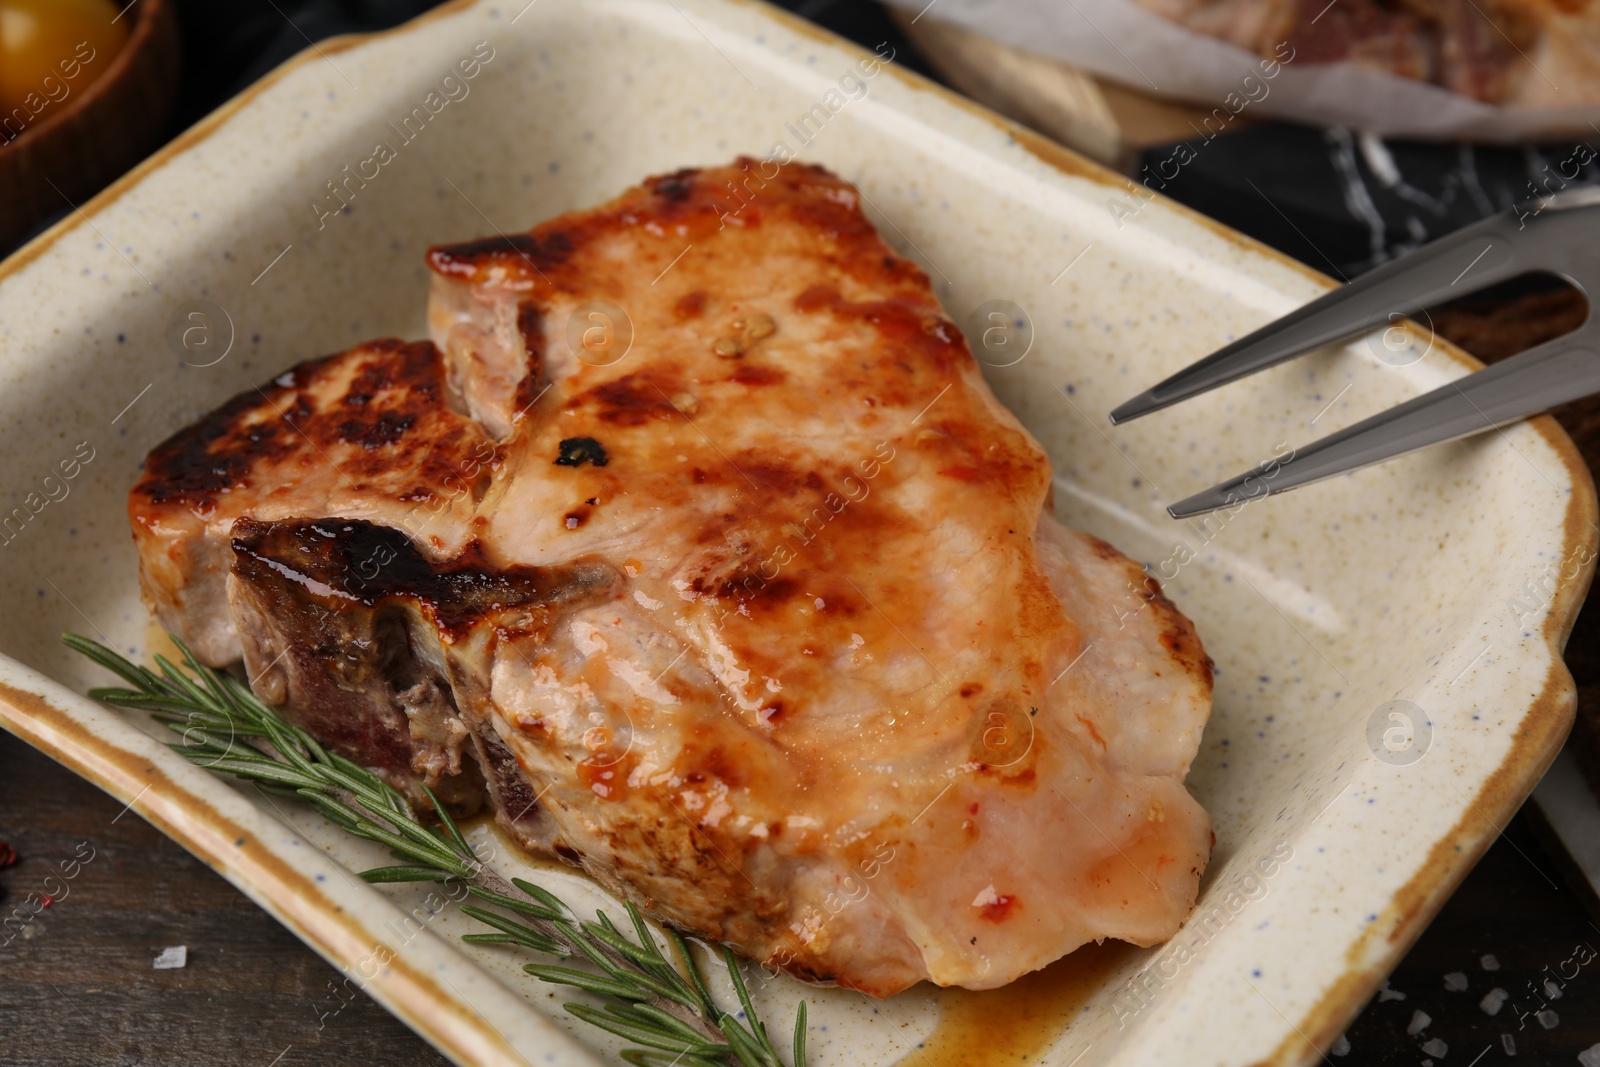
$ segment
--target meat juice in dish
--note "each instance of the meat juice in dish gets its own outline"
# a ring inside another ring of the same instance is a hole
[[[528,233],[432,249],[431,342],[378,341],[296,367],[157,446],[129,500],[145,596],[163,624],[214,666],[241,662],[264,700],[415,796],[425,783],[464,811],[486,794],[500,824],[530,850],[564,859],[665,921],[807,978],[887,996],[919,981],[994,989],[1089,942],[1115,938],[1146,946],[1169,938],[1192,907],[1213,840],[1208,817],[1182,785],[1210,708],[1211,666],[1191,626],[1139,566],[1099,539],[1063,528],[1045,508],[1051,469],[1042,448],[995,399],[921,270],[881,241],[851,186],[819,167],[744,161],[652,179],[605,205],[548,220]]]

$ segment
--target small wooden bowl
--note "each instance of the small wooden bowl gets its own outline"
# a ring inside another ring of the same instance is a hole
[[[77,206],[156,147],[179,83],[180,47],[174,0],[136,0],[123,17],[132,20],[131,33],[104,76],[80,93],[75,91],[50,107],[9,143],[0,142],[0,254],[4,254],[42,220],[62,210]]]

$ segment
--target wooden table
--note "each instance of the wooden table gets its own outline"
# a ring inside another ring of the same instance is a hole
[[[0,873],[0,922],[19,917],[1,928],[0,983],[0,1063],[10,1067],[125,1065],[277,1067],[317,1064],[383,1064],[389,1067],[442,1067],[447,1061],[361,992],[352,995],[337,982],[338,973],[215,873],[106,794],[4,732],[0,732],[0,839],[15,848],[20,860]],[[164,947],[187,945],[187,966],[156,970],[151,964]],[[66,892],[28,922],[27,897],[60,886]],[[63,861],[76,876],[62,880]]]

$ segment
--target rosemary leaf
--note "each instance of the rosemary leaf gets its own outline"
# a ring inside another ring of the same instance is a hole
[[[168,711],[145,706],[144,710],[150,710],[152,718],[181,732],[191,727],[227,732],[233,738],[267,737],[265,730],[244,725],[237,721],[193,711],[181,715],[177,710]],[[123,706],[140,706],[130,703]]]
[[[522,945],[519,940],[508,935],[500,934],[469,934],[461,936],[461,940],[466,943],[477,944]]]
[[[173,641],[183,654],[185,664],[193,675],[197,677],[212,697],[222,705],[232,709],[232,703],[213,672],[208,670],[197,660],[192,651],[184,642],[174,637]]]
[[[660,951],[650,930],[638,908],[631,901],[624,904],[641,946],[649,953],[653,966],[663,972],[663,976],[676,974],[671,968],[671,964]]]
[[[206,692],[198,686],[182,671],[163,656],[157,655],[154,659],[162,671],[162,675],[168,683],[184,695],[188,696],[196,706],[207,707],[208,701]]]
[[[237,776],[305,788],[314,788],[316,783],[294,768],[272,763],[258,763],[252,760],[231,758],[213,762],[206,760],[204,764],[208,769]],[[189,755],[186,745],[177,744],[169,746],[184,755]],[[202,761],[189,756],[195,762]]]
[[[444,881],[455,876],[451,873],[430,867],[401,865],[373,868],[359,873],[359,877],[370,883],[386,883],[432,881]]]
[[[674,982],[665,981],[643,972],[636,972],[629,975],[629,980],[660,997],[674,1001],[693,1011],[700,1009],[692,990],[680,981]]]
[[[556,921],[562,920],[563,916],[554,910],[543,905],[506,896],[478,886],[468,886],[468,891],[474,895],[498,906],[506,908],[534,918]]]
[[[704,1040],[694,1029],[677,1017],[668,1012],[647,1003],[634,1002],[625,1006],[627,1015],[632,1016],[635,1020],[660,1027],[665,1031],[675,1033],[690,1040]],[[613,1008],[612,1013],[618,1015],[618,1011]]]
[[[736,957],[730,948],[724,944],[723,949],[724,962],[753,1035],[768,1058],[775,1064],[777,1063],[776,1053],[767,1037],[765,1030],[753,1006]]]
[[[629,972],[614,959],[569,923],[567,925],[573,932],[569,940],[570,945],[593,963],[614,977],[620,977]]]
[[[686,938],[676,930],[669,930],[669,935],[676,945],[686,971],[701,1002],[702,1009],[708,1017],[715,1019],[720,1013],[705,984]]]
[[[136,666],[124,657],[104,645],[76,634],[63,635],[63,642],[71,648],[120,676],[136,689],[149,689],[154,681],[153,677],[147,669]]]
[[[441,842],[416,824],[397,823],[398,829],[404,832],[405,836],[381,826],[355,809],[330,796],[308,789],[301,791],[306,800],[337,821],[350,832],[385,845],[406,857],[424,864],[442,868],[463,878],[473,873],[444,848]]]
[[[585,933],[641,966],[648,966],[653,962],[651,953],[630,941],[617,930],[605,916],[605,912],[596,912],[604,923],[583,922],[578,925]]]
[[[421,788],[432,805],[433,811],[447,831],[448,839],[463,858],[476,862],[476,855],[470,845],[462,834],[446,808],[430,788],[425,785]]]
[[[161,696],[154,696],[123,689],[93,689],[87,694],[93,699],[123,707],[130,707],[176,717],[181,713],[194,714],[191,705],[180,699]]]
[[[541,887],[522,879],[514,877],[510,879],[515,887],[539,900],[554,911],[570,914],[564,903],[548,891]]]
[[[258,790],[270,796],[294,800],[300,798],[299,790],[264,782],[258,781],[254,784]]]
[[[472,905],[461,905],[461,912],[490,926],[515,939],[524,946],[551,954],[564,954],[562,945],[553,937],[510,919]]]
[[[718,1022],[743,1067],[771,1067],[771,1063],[755,1039],[749,1035],[733,1016],[724,1014]]]
[[[708,1057],[714,1057],[732,1052],[731,1045],[706,1042],[690,1042],[673,1035],[662,1034],[659,1030],[641,1024],[623,1021],[587,1005],[576,1003],[568,1003],[563,1006],[572,1015],[623,1038],[645,1046],[672,1052]]]
[[[548,983],[573,986],[591,992],[632,1002],[642,998],[645,994],[629,984],[586,971],[549,965],[527,964],[522,968],[526,972]]]
[[[579,921],[561,899],[541,886],[513,876],[509,885],[526,898],[513,897],[501,877],[483,867],[458,825],[431,789],[422,788],[440,828],[425,825],[407,797],[370,770],[329,749],[264,703],[236,676],[204,666],[187,646],[174,637],[183,664],[156,655],[157,671],[136,665],[110,648],[76,634],[66,634],[63,643],[124,680],[129,688],[95,688],[88,695],[108,705],[143,711],[184,739],[168,746],[201,767],[250,781],[267,795],[302,799],[346,832],[387,847],[400,863],[366,870],[359,876],[371,883],[461,880],[474,897],[528,922],[469,903],[461,911],[494,931],[462,936],[470,944],[517,946],[558,958],[580,957],[596,970],[537,963],[523,967],[530,976],[600,996],[604,1006],[566,1005],[573,1016],[641,1047],[623,1050],[622,1060],[637,1067],[781,1067],[731,951],[722,950],[748,1028],[714,1001],[685,936],[673,929],[664,931],[679,957],[670,960],[638,907],[626,902],[633,938],[600,910],[593,921]],[[806,1007],[802,1001],[795,1020],[794,1064],[805,1065]]]

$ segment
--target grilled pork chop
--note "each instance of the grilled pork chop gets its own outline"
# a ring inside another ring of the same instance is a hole
[[[1043,512],[1051,471],[1041,448],[995,400],[920,269],[888,248],[860,211],[855,189],[817,167],[741,162],[652,180],[602,207],[557,218],[526,234],[434,249],[430,321],[449,386],[407,393],[408,428],[328,453],[320,481],[287,483],[286,472],[317,467],[280,427],[264,452],[241,427],[302,425],[307,404],[329,428],[370,402],[342,368],[368,349],[300,367],[279,394],[248,394],[157,450],[132,503],[148,596],[181,636],[216,627],[211,663],[243,655],[258,691],[351,740],[365,721],[408,722],[423,747],[440,719],[470,738],[503,825],[531,848],[564,858],[665,920],[803,976],[886,996],[922,979],[974,988],[997,987],[1090,941],[1113,937],[1148,945],[1169,937],[1192,906],[1211,843],[1208,817],[1182,786],[1210,706],[1210,667],[1192,627],[1134,562]],[[417,495],[435,500],[459,453],[445,449],[430,472],[372,480],[444,428],[494,452],[472,472],[473,490],[418,518]],[[177,503],[166,490],[191,455],[228,470],[226,495],[210,482]],[[456,776],[423,751],[412,772],[473,785],[465,762]],[[343,486],[344,464],[360,468],[361,493]],[[232,554],[221,598],[211,569]]]
[[[380,638],[384,620],[359,623],[370,632],[328,631],[322,643],[291,647],[263,629],[268,624],[231,575],[235,521],[330,516],[383,522],[431,558],[447,558],[461,552],[469,537],[475,499],[502,458],[501,448],[472,421],[447,406],[445,365],[433,344],[383,340],[297,366],[258,389],[249,390],[153,449],[129,503],[144,598],[165,630],[183,638],[203,662],[222,667],[249,655],[251,685],[268,703],[281,704],[294,690],[288,717],[340,751],[381,771],[391,783],[423,802],[419,785],[429,785],[461,813],[475,809],[482,799],[482,777],[472,759],[461,760],[468,736],[444,691],[404,663],[410,653]],[[382,572],[389,548],[376,546],[350,564],[349,587],[358,594]],[[316,656],[332,673],[321,685],[314,684],[308,664]],[[377,644],[385,645],[383,673],[369,662]],[[274,625],[303,628],[307,621],[285,617]]]

